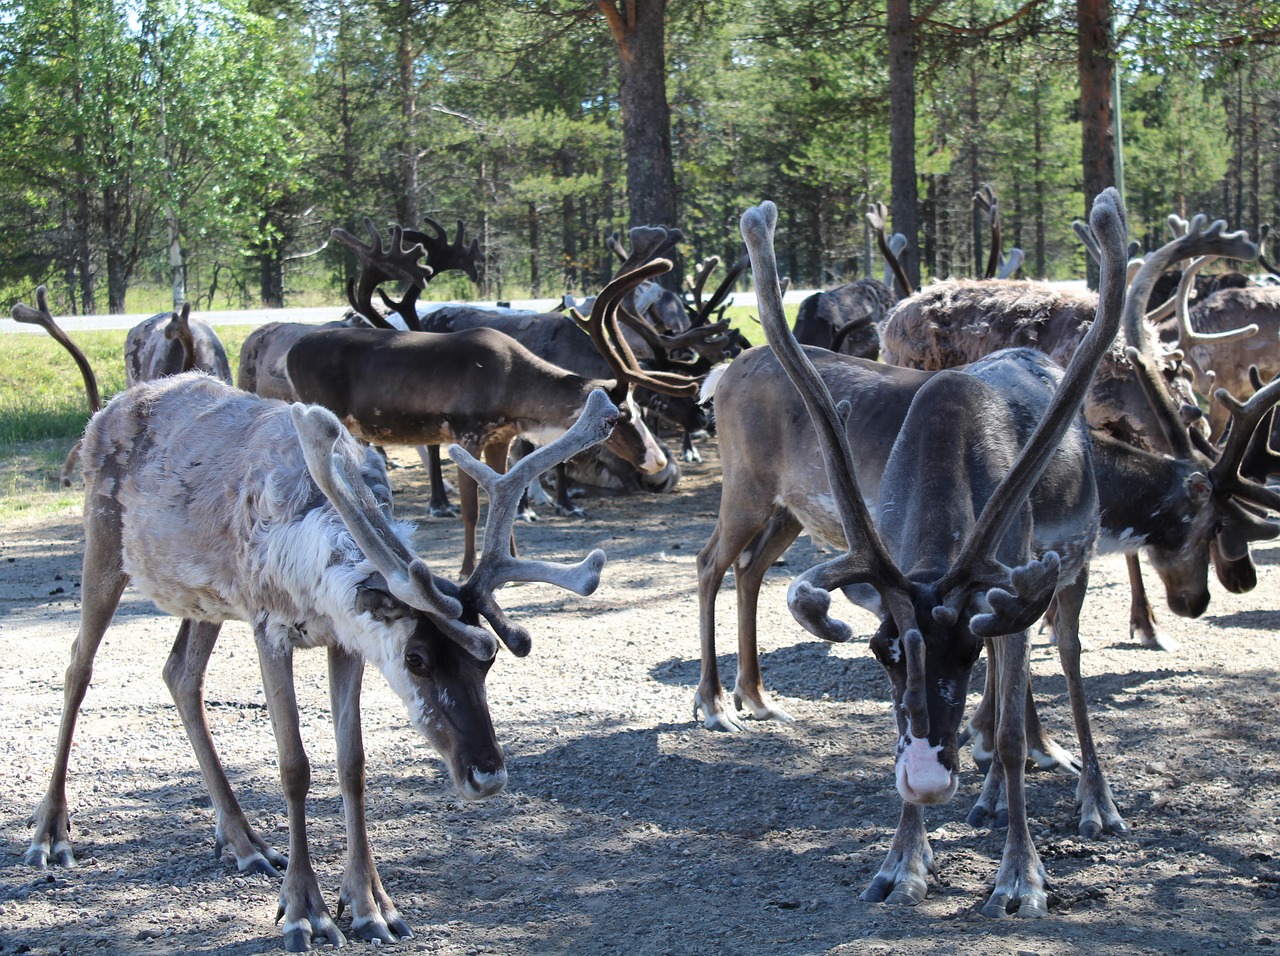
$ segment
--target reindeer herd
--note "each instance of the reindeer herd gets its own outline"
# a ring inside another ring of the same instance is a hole
[[[885,281],[863,280],[805,301],[794,332],[785,319],[774,247],[777,209],[767,201],[741,217],[747,254],[706,297],[718,259],[698,264],[683,297],[658,285],[681,233],[661,226],[631,230],[629,250],[614,238],[618,275],[580,310],[514,314],[418,303],[431,277],[452,269],[476,278],[480,246],[430,220],[428,232],[393,227],[387,242],[369,220],[370,244],[335,229],[361,265],[346,319],[322,327],[273,322],[243,344],[236,384],[214,331],[182,310],[149,318],[127,336],[128,388],[101,408],[91,367],[54,321],[43,287],[13,317],[41,325],[77,358],[93,416],[60,476],[69,485],[78,454],[86,490],[82,598],[49,787],[35,814],[26,864],[75,866],[66,788],[73,735],[99,646],[128,584],[182,622],[163,672],[215,808],[215,848],[230,851],[239,870],[279,876],[285,949],[345,943],[311,866],[304,811],[310,776],[293,683],[294,650],[325,647],[348,846],[337,912],[351,911],[350,935],[389,944],[413,935],[379,878],[366,827],[360,685],[366,661],[382,673],[467,800],[495,795],[508,779],[486,698],[485,679],[502,644],[518,658],[531,652],[531,634],[498,606],[497,590],[513,581],[543,581],[585,596],[598,585],[606,557],[598,549],[573,566],[519,557],[513,529],[530,486],[555,467],[559,508],[567,512],[571,464],[609,454],[615,471],[649,476],[679,468],[655,434],[657,424],[682,430],[683,459],[697,455],[692,436],[713,422],[722,469],[720,514],[696,561],[701,671],[693,701],[707,728],[738,732],[751,720],[792,720],[764,689],[755,616],[764,576],[802,532],[840,553],[795,577],[786,600],[798,623],[827,642],[855,639],[832,605],[835,590],[880,618],[869,647],[889,678],[900,821],[883,864],[861,895],[866,901],[913,905],[925,899],[934,862],[923,809],[953,798],[966,743],[985,776],[970,822],[1005,828],[1004,849],[984,915],[1047,916],[1046,873],[1028,823],[1025,776],[1029,763],[1078,773],[1079,831],[1085,838],[1128,830],[1093,741],[1081,668],[1080,624],[1094,554],[1125,553],[1135,599],[1130,629],[1148,646],[1168,648],[1142,591],[1137,554],[1146,553],[1175,615],[1200,617],[1209,605],[1208,569],[1233,593],[1257,585],[1249,544],[1280,535],[1273,409],[1280,400],[1280,290],[1228,279],[1209,287],[1203,268],[1216,258],[1268,264],[1260,246],[1222,223],[1171,218],[1172,241],[1133,259],[1119,195],[1106,190],[1077,230],[1102,273],[1097,294],[1014,280],[1021,253],[1001,254],[997,199],[986,190],[974,199],[992,218],[987,276],[911,289],[897,260],[905,239],[886,236],[883,206],[868,214],[886,262]],[[252,828],[224,771],[205,716],[204,674],[225,620],[252,626],[289,820],[287,856]],[[413,548],[411,527],[395,519],[384,445],[416,445],[431,473],[433,514],[450,515],[438,446],[456,462],[465,542],[458,579],[432,569]],[[1044,617],[1051,625],[1074,719],[1078,758],[1044,732],[1029,675],[1030,630]],[[716,599],[731,568],[736,591],[738,656],[733,692],[722,687],[716,653]],[[749,257],[767,346],[751,348],[724,318],[725,304]],[[969,676],[984,649],[989,663],[980,704],[966,715]],[[489,501],[483,537],[478,533],[480,486]]]

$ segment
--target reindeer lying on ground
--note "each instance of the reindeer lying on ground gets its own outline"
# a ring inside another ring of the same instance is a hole
[[[693,394],[698,385],[687,378],[643,371],[622,341],[615,318],[620,299],[636,284],[671,268],[669,261],[660,260],[615,279],[596,299],[589,325],[599,348],[608,354],[615,373],[610,379],[587,379],[546,362],[506,335],[486,327],[454,333],[392,332],[374,329],[320,330],[302,338],[287,354],[288,375],[300,399],[330,408],[356,436],[374,444],[431,445],[453,440],[502,471],[511,439],[520,434],[540,443],[558,435],[575,419],[592,389],[604,388],[621,410],[618,424],[606,445],[645,473],[660,472],[668,462],[637,411],[631,392],[636,383],[670,394]],[[458,478],[465,538],[462,574],[469,574],[474,563],[479,507],[475,482],[463,473]]]
[[[130,329],[126,338],[125,359],[127,386],[191,370],[200,370],[226,383],[231,384],[231,375],[225,350],[212,327],[201,320],[190,320],[190,303],[184,303],[181,308],[170,313],[158,313]],[[11,311],[15,320],[41,326],[72,355],[83,377],[91,417],[101,409],[101,402],[95,375],[83,353],[56,323],[48,308],[46,288],[41,285],[36,291],[37,309],[18,302]],[[60,484],[70,488],[72,474],[80,453],[81,443],[78,439],[65,459],[60,474]]]
[[[826,474],[812,466],[817,456],[816,433],[795,424],[805,419],[805,409],[771,349],[759,348],[747,351],[707,386],[714,396],[723,471],[721,506],[715,529],[698,559],[702,673],[694,702],[709,729],[738,730],[744,726],[735,705],[757,719],[791,719],[765,692],[758,661],[756,608],[764,574],[804,529],[817,541],[844,549],[845,539]],[[1252,482],[1242,482],[1226,455],[1216,463],[1191,449],[1178,458],[1149,454],[1115,440],[1095,443],[1090,480],[1099,490],[1102,546],[1116,551],[1145,539],[1172,606],[1181,613],[1200,614],[1207,607],[1210,551],[1220,541],[1245,542],[1276,536],[1277,528],[1250,513],[1252,506],[1275,507],[1280,500]],[[838,402],[850,405],[844,427],[866,501],[885,498],[883,476],[905,420],[920,390],[939,373],[894,367],[807,347],[805,352]],[[1085,772],[1080,783],[1082,833],[1123,826],[1104,790],[1088,731],[1081,690],[1071,696]],[[1238,250],[1244,240],[1239,234],[1223,236],[1221,223],[1170,243],[1140,272],[1125,303],[1125,315],[1139,314],[1151,282],[1170,261],[1211,251]],[[717,663],[715,603],[725,573],[734,567],[738,629],[738,670],[731,703],[721,684]],[[1063,603],[1059,649],[1070,688],[1079,684],[1078,631],[1083,585]],[[1042,482],[1030,495],[1036,527],[1050,533],[1058,527],[1066,493]],[[1076,767],[1076,760],[1044,736],[1029,709],[1028,725],[1033,757],[1041,767]],[[1157,420],[1189,442],[1176,406],[1165,405]],[[975,726],[975,754],[980,758],[991,749],[991,738]]]
[[[851,589],[882,616],[871,647],[890,677],[898,727],[897,786],[904,800],[902,818],[886,861],[862,898],[878,902],[915,903],[924,898],[932,859],[921,807],[950,800],[958,785],[957,739],[970,671],[985,643],[999,686],[998,758],[983,794],[1001,784],[1008,795],[1008,833],[994,891],[982,910],[989,917],[1046,915],[1045,875],[1030,835],[1024,796],[1026,749],[1023,705],[1029,691],[1027,627],[1041,615],[1055,593],[1070,595],[1073,609],[1083,597],[1087,564],[1098,530],[1098,507],[1080,407],[1089,379],[1119,327],[1123,301],[1124,221],[1113,189],[1095,202],[1092,225],[1108,255],[1098,316],[1061,381],[1046,358],[1027,349],[1000,353],[965,371],[942,372],[923,380],[905,412],[891,454],[881,462],[876,528],[855,474],[848,432],[856,411],[851,404],[837,408],[825,382],[786,327],[771,246],[776,211],[770,202],[743,217],[766,334],[775,356],[804,401],[815,430],[847,554],[805,572],[790,587],[789,603],[798,622],[826,640],[847,641],[853,636],[848,626],[829,617],[830,590]],[[1039,521],[1027,499],[1037,485],[1051,489],[1057,506],[1051,521]],[[1124,827],[1098,770],[1099,792],[1080,795],[1086,804],[1098,796],[1106,827]],[[720,564],[722,522],[699,557],[700,568]],[[750,565],[768,550],[754,533]],[[757,405],[766,381],[752,382]],[[771,528],[784,520],[776,511]]]
[[[90,424],[85,436],[85,549],[81,621],[66,678],[64,708],[49,789],[34,816],[35,834],[24,861],[33,866],[75,866],[65,788],[73,731],[91,677],[93,658],[129,581],[159,607],[184,619],[164,671],[216,811],[216,849],[231,848],[240,871],[284,872],[280,904],[286,950],[303,951],[324,940],[340,947],[346,940],[330,916],[310,861],[304,820],[310,769],[301,739],[291,666],[295,648],[326,647],[348,844],[338,912],[349,906],[354,936],[388,943],[412,935],[378,877],[366,831],[359,689],[366,659],[374,664],[405,703],[411,721],[445,760],[455,787],[465,799],[480,799],[502,790],[507,775],[487,707],[484,682],[501,640],[519,657],[531,650],[528,631],[506,618],[493,595],[507,581],[544,581],[586,595],[596,587],[605,556],[597,550],[576,566],[512,559],[505,548],[521,488],[554,461],[604,439],[619,415],[601,391],[593,392],[573,429],[501,478],[455,447],[456,460],[487,487],[491,500],[486,550],[473,575],[460,587],[434,574],[412,550],[409,527],[392,521],[388,480],[379,456],[360,447],[326,410],[259,399],[195,372],[136,386],[118,395]],[[223,620],[244,620],[253,626],[277,748],[289,821],[289,859],[269,848],[251,827],[235,798],[210,736],[203,701],[203,676]]]

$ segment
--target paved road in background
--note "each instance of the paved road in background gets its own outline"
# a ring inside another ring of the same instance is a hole
[[[347,306],[287,309],[266,309],[235,311],[212,311],[193,313],[213,326],[242,325],[259,325],[280,321],[310,323],[318,324],[339,319],[347,312]],[[116,329],[128,329],[154,314],[150,313],[83,316],[55,316],[55,320],[65,331]],[[512,300],[510,307],[517,310],[547,311],[557,306],[560,300],[548,299]],[[15,322],[10,318],[0,319],[0,333],[24,333],[47,334],[38,326]],[[732,301],[735,306],[755,307],[756,301],[754,293],[735,293]],[[787,305],[797,304],[810,294],[811,290],[787,291],[784,300]],[[422,303],[423,306],[454,304],[464,304],[496,309],[493,303]]]

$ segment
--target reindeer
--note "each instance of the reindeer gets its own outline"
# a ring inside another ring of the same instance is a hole
[[[794,326],[795,338],[803,345],[812,345],[873,360],[879,356],[878,327],[896,301],[891,260],[885,259],[883,281],[865,278],[808,296],[801,302]],[[898,232],[887,243],[896,257],[906,248],[907,238]]]
[[[1088,558],[1097,534],[1098,511],[1080,405],[1089,379],[1119,327],[1123,297],[1123,214],[1113,189],[1095,202],[1092,224],[1108,255],[1098,317],[1060,381],[1047,359],[1031,350],[1002,352],[967,370],[939,372],[922,383],[913,397],[880,476],[877,529],[858,483],[847,429],[854,413],[850,404],[837,410],[827,384],[786,327],[771,246],[776,210],[770,202],[743,217],[767,339],[788,378],[795,385],[813,422],[847,553],[807,571],[792,583],[788,598],[793,614],[806,629],[827,640],[848,641],[853,634],[847,625],[829,616],[831,589],[854,589],[882,615],[871,649],[890,676],[898,728],[897,786],[905,804],[889,856],[862,898],[875,902],[916,903],[924,898],[933,857],[924,828],[922,806],[949,801],[958,786],[957,739],[970,671],[985,643],[999,686],[998,772],[988,774],[988,787],[1002,783],[1008,795],[1008,833],[994,891],[982,909],[987,916],[1046,916],[1045,874],[1028,829],[1024,791],[1026,752],[1023,703],[1029,690],[1027,627],[1042,614],[1055,593],[1083,597]],[[1027,496],[1042,481],[1052,488],[1058,505],[1053,521],[1037,522]],[[1100,796],[1107,826],[1123,828],[1099,770]],[[699,563],[718,545],[715,533]],[[955,464],[944,471],[935,466],[940,460]]]
[[[794,423],[804,420],[804,407],[771,349],[759,348],[747,351],[703,389],[714,397],[723,471],[721,506],[715,529],[697,559],[702,670],[694,705],[709,729],[733,731],[745,727],[735,708],[742,707],[755,719],[789,721],[791,717],[766,694],[758,661],[756,610],[763,575],[804,529],[817,541],[843,549],[846,542],[826,475],[816,467],[815,433]],[[1175,611],[1199,615],[1208,604],[1207,570],[1211,550],[1221,541],[1235,546],[1276,535],[1275,526],[1250,514],[1249,507],[1275,507],[1258,484],[1240,481],[1231,465],[1191,454],[1178,459],[1142,452],[1120,441],[1099,442],[1095,436],[1092,483],[1098,488],[1102,547],[1118,551],[1145,540]],[[866,501],[885,500],[884,472],[918,393],[940,372],[893,367],[810,347],[804,350],[837,400],[850,406],[844,427]],[[1135,279],[1125,303],[1126,322],[1139,318],[1151,282],[1170,261],[1208,251],[1241,251],[1247,241],[1239,234],[1221,235],[1222,223],[1166,245]],[[1085,774],[1081,781],[1081,832],[1093,836],[1105,826],[1123,826],[1103,790],[1087,727],[1082,690],[1072,698]],[[735,568],[738,630],[738,665],[731,706],[720,681],[716,651],[716,599],[726,570]],[[1078,684],[1078,625],[1082,588],[1071,590],[1062,612],[1059,651],[1070,687]],[[1060,488],[1042,482],[1030,495],[1037,529],[1056,529],[1069,496]],[[1028,707],[1028,731],[1034,759],[1042,768],[1079,766],[1076,760],[1044,735]],[[1183,427],[1177,407],[1169,403],[1160,419],[1168,428]],[[981,760],[992,740],[974,726],[975,755]]]
[[[326,647],[348,846],[338,912],[349,906],[354,936],[389,943],[413,935],[379,879],[366,831],[360,693],[364,661],[373,662],[406,705],[411,723],[446,761],[454,785],[465,800],[481,799],[502,790],[507,775],[486,702],[484,683],[501,641],[518,657],[532,646],[527,630],[506,618],[493,595],[507,581],[543,581],[586,595],[597,586],[605,555],[597,549],[576,566],[513,559],[505,548],[521,487],[553,461],[604,439],[619,415],[601,391],[594,392],[571,430],[501,478],[456,447],[456,460],[488,489],[492,501],[484,556],[462,587],[436,575],[413,553],[409,527],[393,521],[387,473],[377,455],[360,447],[326,410],[266,400],[229,388],[198,372],[136,385],[116,397],[90,424],[85,435],[85,549],[81,621],[66,678],[64,708],[49,788],[34,817],[35,832],[24,862],[35,867],[75,866],[65,788],[73,731],[89,684],[94,656],[128,582],[182,622],[164,672],[217,813],[216,851],[231,848],[240,871],[285,875],[279,901],[286,950],[303,952],[324,939],[339,947],[346,939],[329,915],[311,863],[305,829],[305,800],[311,772],[300,733],[292,670],[295,648]],[[231,618],[252,624],[277,746],[289,821],[289,858],[269,848],[249,824],[231,789],[209,732],[203,700],[203,675],[223,621]]]
[[[130,329],[126,338],[125,361],[127,386],[197,368],[230,385],[231,375],[225,350],[212,327],[201,320],[190,320],[190,303],[184,303],[181,308],[170,313],[158,313]],[[41,286],[36,289],[37,309],[20,302],[14,305],[11,315],[19,322],[39,325],[70,353],[81,371],[91,416],[101,409],[100,393],[94,373],[84,354],[56,323],[48,307],[46,288]],[[78,439],[64,460],[60,473],[60,484],[70,488],[72,474],[80,454],[81,443]]]
[[[374,444],[430,445],[453,439],[500,471],[512,438],[521,434],[539,443],[561,433],[576,416],[593,388],[604,387],[622,411],[618,425],[605,445],[647,474],[662,470],[668,462],[638,413],[631,392],[636,384],[669,394],[693,394],[698,384],[688,378],[642,370],[618,333],[616,315],[620,299],[639,283],[670,269],[670,261],[658,260],[614,280],[596,299],[589,322],[591,335],[614,369],[612,378],[585,378],[548,363],[505,334],[486,327],[451,333],[394,332],[372,329],[337,329],[317,331],[297,341],[287,356],[288,376],[301,400],[320,404],[335,412],[356,436]],[[462,575],[469,574],[474,564],[478,502],[475,483],[465,475],[458,476],[465,542]]]
[[[1095,293],[1060,289],[1044,283],[979,280],[948,280],[926,288],[899,303],[881,329],[883,359],[891,364],[927,369],[958,367],[1005,347],[1035,347],[1064,367],[1091,323],[1097,300]],[[1152,343],[1149,323],[1174,308],[1172,302],[1154,312],[1127,311],[1123,341],[1115,344],[1101,364],[1086,398],[1085,415],[1093,428],[1143,449],[1167,453],[1164,422],[1146,399],[1139,374],[1125,352],[1126,344],[1135,345],[1150,364],[1159,369],[1165,390],[1191,420],[1200,414],[1171,354],[1157,352]],[[1160,633],[1143,584],[1136,548],[1126,557],[1131,587],[1130,633],[1148,648],[1173,649],[1175,643]],[[1254,574],[1253,570],[1227,561],[1216,564],[1220,580],[1231,590],[1239,591]],[[1076,230],[1095,259],[1101,254],[1086,228]],[[1253,243],[1231,245],[1232,251],[1250,259],[1257,254]],[[1195,231],[1204,229],[1205,217],[1196,218]],[[1142,264],[1138,260],[1130,264],[1130,275]],[[1244,328],[1231,333],[1238,336],[1252,333]]]

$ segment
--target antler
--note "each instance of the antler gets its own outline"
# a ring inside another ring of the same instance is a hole
[[[1243,456],[1240,472],[1243,476],[1265,484],[1267,478],[1275,474],[1280,474],[1280,454],[1272,447],[1270,442],[1275,412],[1274,405],[1262,418],[1259,424],[1255,429],[1249,446]],[[1249,379],[1255,393],[1264,388],[1257,367],[1251,365],[1249,369]]]
[[[886,222],[888,215],[888,208],[882,201],[868,206],[866,218],[876,235],[878,247],[888,266],[892,271],[903,298],[909,297],[914,291],[899,258],[900,250],[906,248],[905,239],[896,253],[886,238]]]
[[[1207,217],[1198,213],[1189,224],[1185,233],[1175,238],[1147,257],[1129,285],[1126,297],[1122,325],[1127,343],[1136,347],[1145,355],[1152,354],[1143,312],[1154,282],[1172,263],[1206,254],[1253,261],[1257,256],[1257,246],[1249,240],[1246,231],[1223,233],[1227,222],[1218,219],[1206,228]]]
[[[617,384],[610,397],[617,403],[621,403],[631,385],[642,385],[654,391],[673,396],[693,396],[699,388],[698,380],[676,373],[650,372],[642,369],[622,334],[618,324],[617,313],[623,298],[643,282],[668,271],[673,266],[669,260],[658,259],[616,276],[595,299],[589,318],[584,319],[576,310],[571,310],[574,319],[586,328],[597,348],[616,374]]]
[[[984,184],[973,198],[974,203],[990,216],[990,247],[984,277],[990,279],[995,277],[1001,262],[1001,227],[998,206],[998,200],[989,184]]]
[[[1280,376],[1256,392],[1243,404],[1223,388],[1215,390],[1214,398],[1224,404],[1231,414],[1231,425],[1220,456],[1210,471],[1209,477],[1215,489],[1275,511],[1280,511],[1280,494],[1240,474],[1240,466],[1259,426],[1280,400]]]
[[[704,302],[702,298],[703,289],[711,273],[717,268],[721,261],[718,256],[712,256],[702,261],[695,271],[695,276],[689,283],[694,305],[687,309],[693,328],[710,324],[712,314],[718,313],[717,319],[722,318],[727,304],[726,300],[741,275],[749,264],[749,257],[744,253],[728,271],[709,299]]]
[[[460,590],[464,603],[488,620],[497,635],[516,656],[525,656],[531,648],[531,637],[526,629],[509,621],[493,594],[503,584],[516,581],[549,583],[585,596],[596,590],[606,558],[603,550],[595,549],[576,565],[516,558],[510,552],[511,533],[522,494],[540,474],[607,438],[621,413],[601,389],[592,390],[585,407],[575,424],[561,437],[524,458],[501,476],[455,443],[449,447],[450,458],[485,488],[489,501],[483,549],[476,568]]]
[[[411,553],[400,541],[361,475],[359,465],[346,432],[334,414],[321,406],[291,405],[291,414],[308,468],[317,485],[334,506],[361,551],[385,579],[391,594],[407,605],[429,615],[447,636],[478,660],[490,660],[497,654],[497,642],[485,629],[460,621],[464,605],[450,593],[455,588],[450,582],[435,576],[421,558]]]
[[[372,244],[365,244],[344,229],[336,228],[331,231],[333,238],[353,252],[361,266],[358,288],[349,280],[347,287],[347,298],[353,309],[377,327],[390,329],[394,327],[373,307],[372,297],[375,290],[379,291],[384,304],[401,315],[409,329],[421,329],[413,306],[418,296],[434,273],[433,267],[419,261],[426,255],[426,248],[419,242],[405,246],[406,231],[398,224],[391,226],[390,245],[384,245],[380,234],[372,219],[366,216],[363,222],[372,239]],[[405,295],[398,304],[387,297],[378,287],[388,279],[410,283]]]
[[[1189,313],[1189,302],[1195,283],[1195,277],[1205,265],[1221,257],[1216,255],[1200,256],[1187,266],[1180,280],[1174,299],[1178,328],[1178,347],[1185,351],[1196,345],[1208,345],[1251,337],[1259,332],[1259,326],[1255,324],[1218,333],[1200,333],[1194,330],[1191,324]]]
[[[1259,228],[1258,249],[1259,247],[1258,261],[1268,272],[1275,276],[1280,277],[1280,273],[1267,259],[1264,254],[1265,244],[1268,238],[1270,229],[1270,224],[1264,224]]]
[[[191,306],[190,302],[184,302],[179,310],[175,310],[163,330],[164,337],[171,341],[176,339],[180,344],[183,350],[183,360],[182,371],[187,372],[196,368],[195,343],[190,329],[189,320]]]
[[[424,221],[430,229],[430,233],[413,230],[404,230],[405,241],[421,244],[425,250],[427,261],[434,277],[445,271],[462,271],[474,282],[479,283],[478,264],[485,261],[485,255],[481,250],[478,238],[473,238],[469,244],[464,242],[464,226],[462,218],[456,219],[456,230],[454,241],[450,246],[444,226],[430,217],[424,217]]]
[[[47,289],[43,284],[36,288],[36,298],[37,308],[33,308],[23,303],[16,303],[12,308],[12,316],[15,321],[41,326],[51,336],[72,356],[82,374],[87,400],[91,414],[100,410],[101,402],[96,378],[85,355],[56,323],[48,307]]]
[[[987,500],[961,552],[936,588],[944,598],[942,606],[933,613],[956,615],[974,581],[981,581],[995,561],[992,556],[996,545],[1051,460],[1073,419],[1077,416],[1094,373],[1118,332],[1126,299],[1124,285],[1126,220],[1118,192],[1110,187],[1096,197],[1089,222],[1103,256],[1097,312],[1087,334],[1074,354],[1041,421],[1025,444],[1010,471]],[[991,636],[1014,631],[1007,617],[994,594],[989,596],[996,614],[976,616],[970,624],[976,635]],[[1034,584],[1047,600],[1057,576],[1048,565],[1056,565],[1057,557],[1045,556],[1038,571],[1023,569],[1023,582],[1013,575],[1015,589]]]
[[[622,276],[649,262],[664,256],[684,238],[681,230],[660,226],[638,226],[629,229],[630,253],[623,250],[616,232],[611,235],[608,246],[621,260],[617,275]]]

